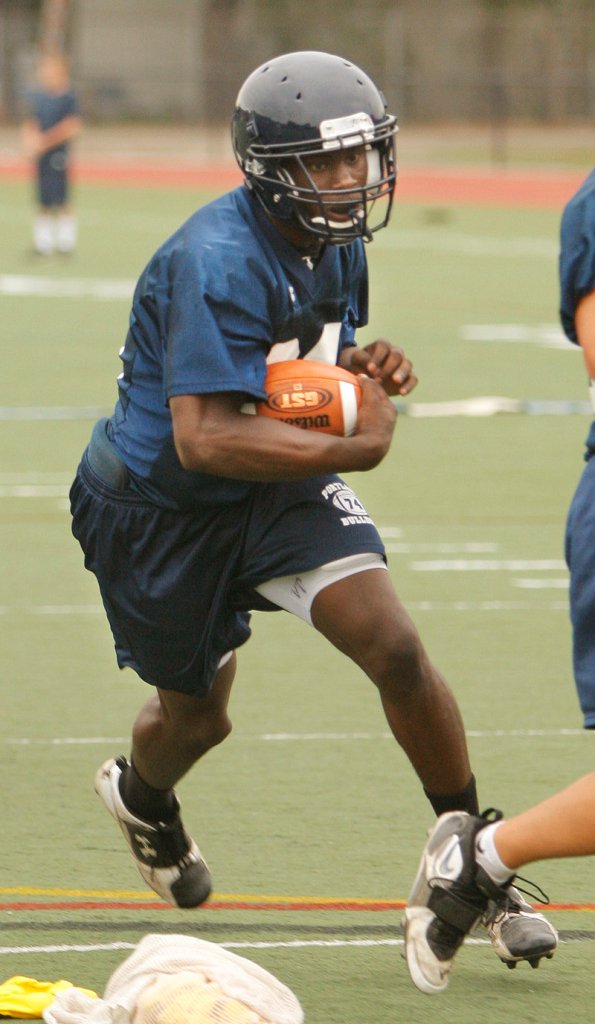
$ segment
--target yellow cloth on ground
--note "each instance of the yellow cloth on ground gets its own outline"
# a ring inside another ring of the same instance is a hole
[[[60,980],[54,982],[37,980],[23,976],[14,976],[0,984],[0,1016],[7,1017],[35,1019],[41,1019],[43,1010],[51,1004],[58,993],[70,988],[74,987],[70,981]],[[97,998],[97,994],[91,990],[81,989],[86,995]]]

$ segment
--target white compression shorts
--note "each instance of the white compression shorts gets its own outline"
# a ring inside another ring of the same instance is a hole
[[[345,557],[325,564],[317,568],[299,575],[292,575],[274,578],[257,586],[256,590],[268,600],[312,625],[311,612],[312,604],[317,594],[331,584],[357,573],[372,569],[388,569],[380,553],[366,552]]]
[[[345,557],[328,563],[299,575],[291,575],[274,578],[258,585],[255,589],[268,600],[312,625],[311,610],[315,596],[330,584],[360,572],[372,569],[388,569],[383,558],[379,553],[366,552]],[[230,650],[219,660],[218,669],[226,664],[234,653]]]

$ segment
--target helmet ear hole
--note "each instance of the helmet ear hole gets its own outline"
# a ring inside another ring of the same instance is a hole
[[[258,130],[255,118],[253,114],[249,119],[246,124],[246,135],[248,140],[253,141],[258,138]]]
[[[381,177],[381,163],[379,150],[375,147],[368,147],[366,151],[367,163],[368,168],[366,185],[371,186],[377,185],[380,181]]]

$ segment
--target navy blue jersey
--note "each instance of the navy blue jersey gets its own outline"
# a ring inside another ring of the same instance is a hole
[[[581,299],[595,289],[595,168],[568,203],[563,213],[561,225],[560,278],[561,297],[560,314],[562,325],[565,333],[572,342],[578,343],[574,321],[575,311]]]
[[[29,95],[30,116],[37,121],[40,129],[43,133],[52,128],[57,124],[69,117],[79,115],[79,109],[77,100],[73,91],[70,89],[58,95],[41,90],[33,90]],[[69,145],[66,141],[53,148],[52,152],[59,150],[65,151]]]
[[[355,344],[355,329],[367,322],[368,289],[365,251],[360,239],[344,247],[327,246],[315,266],[282,237],[243,185],[197,211],[156,252],[139,279],[134,295],[128,334],[121,355],[124,367],[119,379],[119,398],[107,431],[131,473],[134,488],[158,505],[185,510],[244,499],[254,484],[182,469],[175,451],[168,401],[174,395],[238,392],[253,400],[264,398],[266,364],[280,359],[313,358],[335,364],[343,347]]]

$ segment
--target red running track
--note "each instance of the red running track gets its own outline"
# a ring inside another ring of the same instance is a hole
[[[482,170],[451,167],[445,168],[409,167],[400,169],[397,188],[397,200],[407,202],[537,207],[561,209],[586,176],[580,173],[518,170]],[[82,183],[140,187],[169,186],[184,188],[206,189],[223,192],[241,183],[240,171],[232,165],[192,165],[145,161],[128,162],[80,159],[74,166],[74,178]],[[20,160],[9,160],[0,165],[0,178],[18,180],[28,177],[31,172],[28,164]]]

